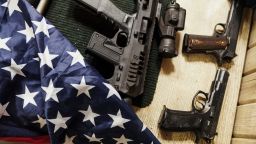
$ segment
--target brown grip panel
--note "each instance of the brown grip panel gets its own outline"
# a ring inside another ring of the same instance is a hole
[[[223,50],[223,51],[228,47],[229,43],[228,37],[224,36],[219,37],[209,36],[193,35],[185,34],[183,42],[183,52],[188,53],[207,53],[213,51],[219,50]]]

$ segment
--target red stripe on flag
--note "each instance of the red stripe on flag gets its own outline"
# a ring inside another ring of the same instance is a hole
[[[23,142],[31,144],[49,144],[50,142],[49,136],[40,136],[38,137],[0,137],[0,141],[13,142]]]

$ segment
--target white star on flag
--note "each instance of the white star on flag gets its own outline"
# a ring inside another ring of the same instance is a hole
[[[27,43],[31,40],[29,39],[35,38],[34,31],[33,33],[33,29],[34,28],[30,27],[29,26],[25,21],[25,29],[23,30],[18,31],[18,33],[20,33],[26,36],[26,43]]]
[[[37,34],[41,32],[43,32],[47,37],[51,37],[49,35],[49,31],[47,31],[55,26],[46,23],[46,18],[45,20],[44,16],[40,22],[38,21],[32,21],[34,25],[35,24],[37,27],[37,28],[35,32],[35,34]]]
[[[24,109],[29,103],[34,105],[37,106],[36,101],[35,103],[34,97],[39,93],[37,92],[33,92],[31,93],[27,87],[25,84],[25,93],[24,94],[16,95],[18,97],[24,100],[23,107]]]
[[[130,121],[129,119],[126,119],[122,117],[120,109],[119,108],[117,115],[107,114],[112,118],[113,122],[111,126],[111,128],[116,127],[116,126],[121,128],[125,128],[124,125],[124,123],[126,123]]]
[[[8,0],[3,4],[0,6],[7,7],[8,7],[9,15],[10,17],[12,14],[15,10],[19,12],[22,12],[19,7],[18,4],[19,0]]]
[[[87,121],[88,119],[95,127],[95,120],[94,122],[95,117],[101,116],[98,114],[93,112],[90,106],[89,106],[87,110],[85,111],[81,110],[78,112],[80,112],[85,115],[84,116],[83,122]]]
[[[4,39],[0,38],[0,49],[4,49],[8,51],[10,51],[12,50],[8,47],[6,43],[12,38],[10,37],[6,38],[2,38]]]
[[[65,140],[64,144],[74,144],[73,139],[76,137],[74,136],[70,137],[67,135],[65,136]]]
[[[39,116],[41,115],[37,115],[38,119],[38,120],[31,122],[34,123],[39,123],[40,124],[40,128],[43,128],[46,124],[46,120],[41,117]]]
[[[54,133],[60,129],[61,128],[62,128],[66,129],[67,127],[66,122],[72,117],[62,117],[62,116],[58,110],[57,117],[54,119],[48,119],[48,121],[55,125],[54,128]]]
[[[73,59],[71,65],[72,66],[77,63],[79,63],[85,67],[85,63],[84,58],[78,50],[75,52],[66,52],[71,56],[72,56]]]
[[[123,135],[119,138],[113,138],[116,142],[117,140],[116,144],[128,144],[128,142],[134,141],[130,139],[128,139]]]
[[[115,95],[116,96],[121,100],[121,96],[119,94],[114,88],[113,86],[107,83],[103,83],[109,90],[107,97],[108,98]]]
[[[85,81],[85,77],[83,76],[80,82],[80,84],[71,84],[74,88],[78,90],[77,95],[78,96],[82,94],[84,94],[90,98],[91,98],[89,91],[90,90],[96,86],[88,85],[87,85]]]
[[[52,70],[53,68],[52,60],[56,58],[57,57],[59,56],[56,54],[50,54],[49,51],[48,46],[46,46],[44,53],[38,53],[38,55],[40,59],[40,67],[44,66],[45,65],[49,66]]]
[[[145,131],[147,127],[146,126],[143,122],[143,126],[141,132]]]
[[[52,80],[50,80],[48,87],[43,87],[41,88],[45,91],[46,95],[45,100],[46,101],[50,99],[53,99],[54,101],[59,102],[57,95],[57,93],[58,93],[64,88],[55,88],[53,84]]]
[[[7,71],[10,72],[11,76],[11,80],[12,79],[17,75],[20,75],[26,77],[24,73],[23,74],[22,69],[27,65],[25,64],[19,64],[21,65],[16,64],[16,63],[12,58],[11,61],[11,65],[7,67],[3,67],[2,69]]]
[[[3,105],[0,103],[0,118],[1,120],[2,116],[10,116],[6,110],[9,103],[10,102],[7,103]]]
[[[98,138],[94,135],[96,134],[92,134],[92,136],[87,135],[83,135],[90,141],[88,142],[100,142],[101,144],[101,140],[104,138]]]
[[[39,61],[40,60],[38,56],[37,58],[32,58],[36,61]]]

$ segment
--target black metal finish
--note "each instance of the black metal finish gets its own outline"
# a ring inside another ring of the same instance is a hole
[[[207,93],[200,91],[195,95],[192,105],[192,111],[182,111],[167,109],[165,105],[159,120],[159,125],[160,129],[168,131],[193,131],[196,135],[196,142],[197,144],[202,137],[206,142],[210,142],[216,134],[216,130],[218,122],[224,96],[229,76],[229,74],[226,70],[222,69],[218,69],[216,73],[214,81],[212,83],[209,93]]]
[[[176,4],[176,0],[171,0],[165,11],[165,12],[164,16],[160,18],[159,24],[160,32],[159,32],[161,39],[160,45],[159,47],[159,51],[162,56],[166,58],[170,58],[174,57],[178,55],[175,44],[176,36],[177,31],[183,30],[185,25],[186,10],[180,7],[180,6],[177,2]]]
[[[243,0],[232,0],[232,2],[227,21],[227,23],[225,24],[220,23],[216,25],[215,30],[213,36],[205,36],[195,35],[185,34],[183,44],[183,52],[186,53],[201,53],[210,54],[215,56],[219,65],[221,65],[226,62],[230,62],[236,55],[235,50],[236,52],[237,41],[239,33],[243,12],[244,5]]]
[[[245,0],[246,6],[253,8],[255,8],[256,6],[256,1],[254,0]]]
[[[137,12],[131,15],[124,12],[117,8],[111,1],[107,0],[77,0],[93,10],[118,26],[118,31],[113,38],[109,38],[95,31],[91,37],[91,38],[87,47],[87,50],[114,65],[115,69],[112,77],[108,79],[109,83],[113,85],[118,91],[132,97],[136,97],[143,93],[144,89],[144,84],[147,68],[149,58],[149,54],[152,46],[152,42],[154,37],[154,32],[160,18],[162,3],[158,0],[138,0],[137,5]],[[167,27],[175,27],[175,30],[183,29],[184,25],[184,21],[185,17],[180,17],[184,15],[184,10],[173,8],[173,4],[170,4],[167,10],[165,18],[169,20],[168,16],[173,16],[173,20],[175,18],[173,13],[179,12],[178,15],[180,20],[171,23],[174,24]],[[165,33],[167,33],[162,37],[165,38],[170,34],[167,28]],[[174,39],[174,33],[171,33],[172,37],[169,39]]]

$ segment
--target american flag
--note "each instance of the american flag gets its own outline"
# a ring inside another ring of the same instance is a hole
[[[0,135],[1,139],[13,140],[13,138],[25,141],[35,137],[39,138],[46,135],[49,137],[49,143],[57,144],[62,143],[72,144],[73,143],[81,143],[132,144],[157,144],[159,142],[150,131],[139,119],[132,110],[121,98],[115,89],[102,78],[96,70],[85,62],[83,57],[77,49],[48,21],[42,16],[25,0],[0,0]],[[36,143],[44,143],[38,141]]]

